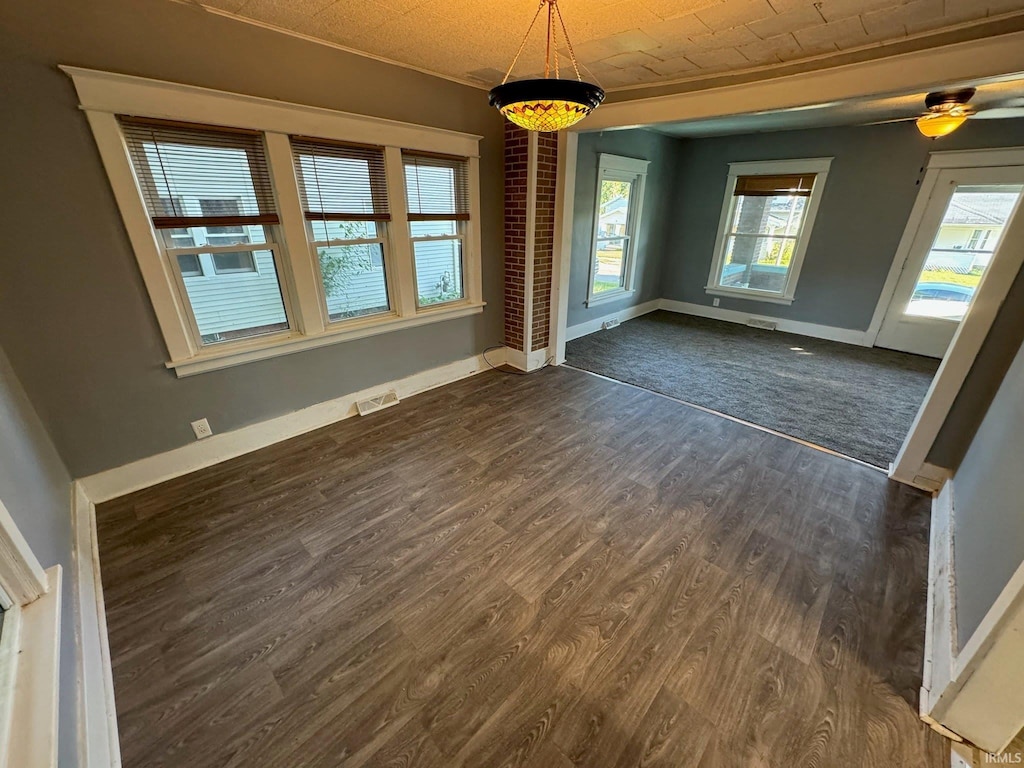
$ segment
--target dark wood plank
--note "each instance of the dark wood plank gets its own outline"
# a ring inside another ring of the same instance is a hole
[[[346,421],[103,505],[96,511],[124,766],[239,768],[318,766],[608,768],[630,767],[948,765],[948,747],[915,716],[923,641],[929,498],[856,464],[633,388],[569,369],[547,369],[527,377],[488,373],[425,394],[368,418]]]

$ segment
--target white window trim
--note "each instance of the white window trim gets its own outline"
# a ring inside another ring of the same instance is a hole
[[[594,221],[589,256],[587,307],[619,300],[634,293],[637,245],[642,217],[647,173],[650,161],[602,153],[599,157],[594,209]],[[623,286],[617,289],[596,294],[593,291],[596,265],[596,253],[599,225],[600,196],[602,181],[607,179],[632,182],[634,186],[631,196],[630,207],[628,214],[623,257],[625,261]]]
[[[729,163],[729,173],[724,196],[712,262],[705,290],[707,294],[790,305],[794,301],[796,288],[833,157],[819,158]],[[796,241],[796,247],[787,276],[786,285],[781,293],[755,289],[721,286],[718,282],[725,250],[729,225],[732,217],[736,181],[739,176],[812,173],[813,172],[816,176]]]
[[[165,364],[181,377],[344,341],[482,312],[479,152],[480,136],[138,77],[65,66],[60,68],[72,78],[96,141],[171,359]],[[206,347],[200,346],[193,332],[190,311],[180,293],[176,269],[166,259],[138,190],[133,167],[117,119],[120,114],[252,129],[262,131],[280,219],[275,250],[280,281],[292,327],[287,332]],[[289,135],[301,135],[384,146],[389,194],[392,201],[391,246],[395,274],[389,277],[392,311],[330,323],[317,274],[316,251],[308,239],[294,172]],[[465,299],[439,306],[417,309],[410,237],[398,234],[408,232],[401,153],[402,148],[466,157],[469,164],[470,219],[465,228],[463,275]]]
[[[0,765],[51,768],[57,765],[57,724],[62,571],[59,565],[44,571],[25,541],[4,505],[0,501],[0,603],[7,611],[0,637]]]

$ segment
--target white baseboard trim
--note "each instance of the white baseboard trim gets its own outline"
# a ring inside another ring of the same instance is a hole
[[[121,764],[111,664],[101,580],[94,504],[87,498],[81,481],[75,481],[72,486],[74,597],[76,604],[76,645],[78,656],[78,741],[79,763],[82,768],[120,768]]]
[[[512,366],[521,371],[530,372],[537,370],[545,366],[550,357],[549,349],[547,348],[526,353],[522,351],[507,347],[504,347],[504,359],[502,362]],[[489,356],[490,363],[497,365],[494,359]]]
[[[616,320],[624,322],[649,313],[658,309],[662,300],[656,299],[629,307],[567,328],[566,333],[566,340],[569,341],[600,331],[604,323],[611,320]]]
[[[389,382],[385,382],[362,391],[349,394],[255,424],[213,436],[169,451],[79,479],[83,492],[90,502],[97,504],[224,461],[331,424],[355,415],[357,401],[393,388],[402,399],[470,376],[504,363],[501,350],[492,350],[486,362],[480,354]]]
[[[938,723],[930,717],[940,695],[950,683],[953,675],[953,663],[957,650],[955,615],[955,580],[953,542],[953,482],[948,480],[933,498],[930,528],[929,559],[924,660],[919,706],[922,719],[934,728],[947,735]]]
[[[794,334],[863,346],[871,346],[867,332],[761,315],[692,303],[664,299],[660,299],[658,308],[670,311],[746,325],[750,319],[773,322],[777,324],[777,330]]]

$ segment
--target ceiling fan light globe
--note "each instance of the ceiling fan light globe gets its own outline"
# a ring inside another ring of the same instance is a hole
[[[922,116],[916,120],[916,125],[921,134],[929,138],[937,138],[949,135],[960,127],[966,120],[968,115],[961,112],[956,114],[950,113],[938,113]]]

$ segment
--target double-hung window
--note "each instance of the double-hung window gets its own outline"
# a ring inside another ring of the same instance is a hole
[[[141,118],[121,117],[120,122],[140,190],[165,261],[181,297],[195,345],[200,348],[253,337],[287,333],[292,325],[279,271],[276,234],[279,221],[262,138],[259,132],[191,125]]]
[[[820,159],[731,164],[712,266],[707,287],[707,293],[756,299],[787,304],[793,301],[797,282],[831,159]]]
[[[123,218],[138,266],[169,354],[166,366],[185,376],[412,327],[463,318],[483,312],[480,221],[479,136],[177,84],[69,67]]]
[[[470,220],[468,165],[466,158],[405,151],[402,155],[408,217],[413,253],[417,306],[422,307],[458,301],[465,297],[464,274],[464,255],[467,224]]]
[[[385,170],[385,150],[381,147],[353,145],[294,136],[291,141],[296,175],[310,246],[316,251],[319,288],[330,322],[389,312],[391,307],[386,263],[391,260],[388,245],[388,228],[391,220]]]
[[[648,161],[605,154],[601,154],[599,161],[588,299],[589,305],[618,298],[632,291],[638,246],[637,239],[641,218]]]

